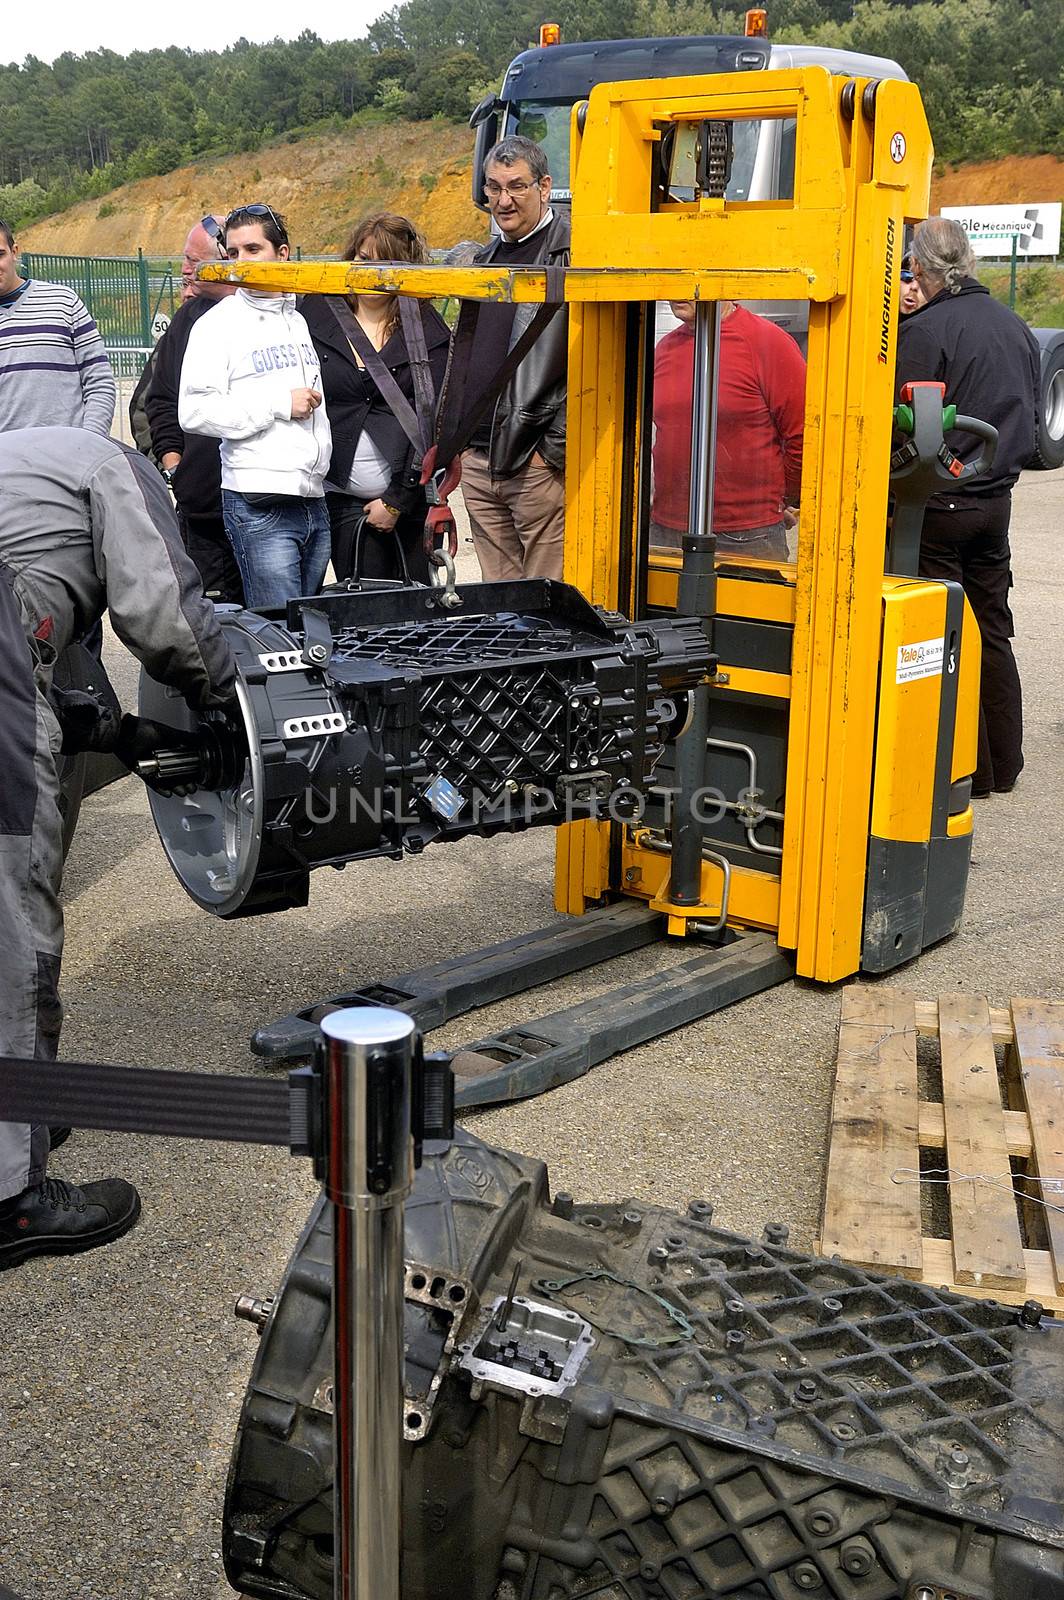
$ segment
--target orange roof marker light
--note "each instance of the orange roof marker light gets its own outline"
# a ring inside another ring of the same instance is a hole
[[[539,31],[539,47],[546,47],[561,44],[561,29],[558,23],[543,23]]]
[[[761,8],[757,8],[746,11],[744,33],[748,37],[767,37],[767,11]]]

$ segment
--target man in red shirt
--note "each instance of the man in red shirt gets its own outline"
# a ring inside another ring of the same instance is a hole
[[[800,492],[806,373],[805,362],[794,340],[779,327],[730,301],[722,304],[718,397],[717,453],[714,486],[713,527],[719,552],[787,561],[787,532]],[[655,353],[653,475],[650,544],[678,547],[688,527],[694,351],[695,302],[669,302],[681,326],[661,338]]]

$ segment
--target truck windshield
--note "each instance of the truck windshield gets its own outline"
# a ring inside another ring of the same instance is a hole
[[[559,199],[571,199],[570,156],[570,125],[572,100],[539,100],[517,101],[511,110],[517,125],[508,129],[544,146],[553,183],[552,193]],[[731,176],[725,192],[727,199],[742,201],[750,199],[762,122],[750,120],[734,123],[734,152]],[[679,141],[673,166],[671,190],[676,200],[691,200],[693,193],[693,131],[688,138]]]
[[[570,192],[570,121],[573,101],[528,100],[515,104],[516,126],[512,131],[543,146],[547,157],[548,166],[553,182],[553,192],[560,198],[567,198]]]

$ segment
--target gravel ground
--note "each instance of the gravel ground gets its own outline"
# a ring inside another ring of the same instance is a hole
[[[238,1292],[272,1293],[315,1191],[306,1166],[272,1150],[79,1132],[54,1159],[54,1173],[77,1180],[117,1172],[138,1184],[145,1202],[142,1223],[122,1242],[79,1259],[32,1262],[0,1281],[5,1355],[0,1393],[0,1580],[33,1600],[223,1600],[219,1523],[229,1448],[254,1346],[254,1331],[230,1316]],[[142,790],[127,781],[87,802],[68,868],[64,1051],[69,1057],[258,1074],[271,1070],[248,1056],[247,1037],[255,1024],[356,981],[380,978],[544,924],[551,911],[552,837],[546,832],[497,842],[469,841],[401,864],[383,862],[316,876],[309,909],[225,926],[196,911],[171,874],[156,841]],[[546,1098],[468,1118],[482,1137],[546,1158],[555,1184],[589,1200],[629,1196],[680,1205],[692,1194],[713,1198],[722,1225],[757,1233],[767,1217],[789,1220],[798,1246],[812,1243],[819,1204],[838,1013],[838,992],[794,982],[616,1060]],[[1053,797],[1064,791],[1064,572],[1059,543],[1064,522],[1064,471],[1026,476],[1017,492],[1013,524],[1019,657],[1026,687],[1028,768],[1014,795],[981,802],[964,931],[911,967],[901,980],[926,997],[951,987],[987,992],[996,1003],[1019,993],[1064,998],[1064,874]],[[553,1010],[646,969],[646,953],[616,964],[608,979],[583,974],[522,1001],[494,1007],[433,1036],[452,1045],[541,1010]],[[131,667],[115,655],[115,678],[128,705],[134,696]]]

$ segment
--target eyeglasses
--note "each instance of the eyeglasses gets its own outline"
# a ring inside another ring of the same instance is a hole
[[[485,192],[490,200],[497,200],[505,194],[516,200],[520,199],[531,189],[539,186],[534,183],[519,179],[503,185],[493,180],[486,181],[484,185]]]
[[[914,273],[910,270],[902,269],[900,273],[901,282],[907,284],[914,281]]]
[[[235,206],[224,219],[223,226],[223,231],[227,231],[234,218],[240,216],[263,217],[269,217],[283,240],[287,238],[286,230],[271,207],[263,203],[252,203]]]

